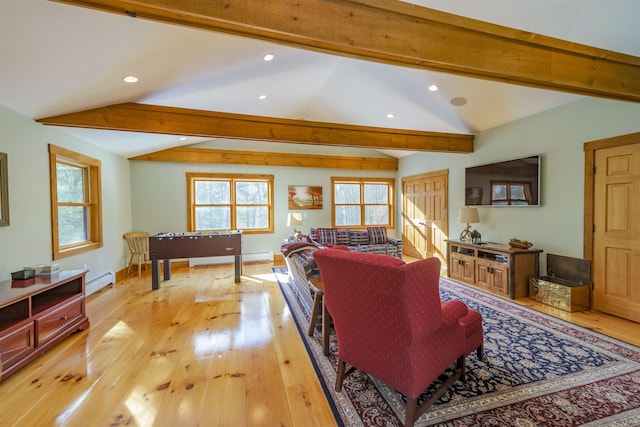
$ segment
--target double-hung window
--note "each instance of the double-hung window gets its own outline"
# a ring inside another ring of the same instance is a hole
[[[102,246],[101,188],[101,161],[54,145],[49,145],[52,233],[53,259],[58,259],[95,249]]]
[[[354,227],[381,226],[394,227],[394,192],[395,180],[383,178],[354,178],[332,177],[333,227]]]
[[[240,175],[196,173],[187,173],[188,192],[188,231],[210,231],[241,230],[245,233],[262,233],[273,232],[273,175]]]

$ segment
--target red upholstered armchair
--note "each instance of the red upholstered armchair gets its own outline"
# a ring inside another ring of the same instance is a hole
[[[325,303],[334,323],[338,346],[338,372],[335,391],[341,391],[343,379],[356,368],[377,378],[407,397],[405,426],[413,426],[415,420],[431,406],[456,380],[464,378],[464,360],[468,349],[465,343],[465,327],[461,320],[469,314],[466,305],[459,301],[441,302],[439,294],[440,260],[433,258],[407,263],[395,257],[334,249],[317,250],[314,255],[323,282]],[[455,362],[454,373],[418,408],[416,399]],[[345,364],[351,365],[345,372]]]

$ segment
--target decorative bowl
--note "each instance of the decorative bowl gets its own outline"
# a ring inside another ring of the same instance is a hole
[[[529,242],[509,241],[509,245],[512,247],[520,249],[527,249],[533,246],[533,243]]]

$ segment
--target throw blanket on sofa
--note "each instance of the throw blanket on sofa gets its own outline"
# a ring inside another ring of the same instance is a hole
[[[293,254],[299,252],[310,249],[314,250],[322,248],[322,247],[309,242],[300,241],[302,242],[294,242],[285,244],[281,246],[281,252],[285,257],[289,257]]]

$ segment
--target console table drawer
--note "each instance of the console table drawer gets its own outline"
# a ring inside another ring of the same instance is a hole
[[[28,320],[28,323],[6,332],[0,338],[0,370],[3,374],[11,367],[22,359],[34,350],[34,323]]]
[[[41,346],[50,340],[56,337],[70,324],[84,317],[84,295],[81,295],[58,308],[35,320],[36,326],[36,333],[37,347]]]

